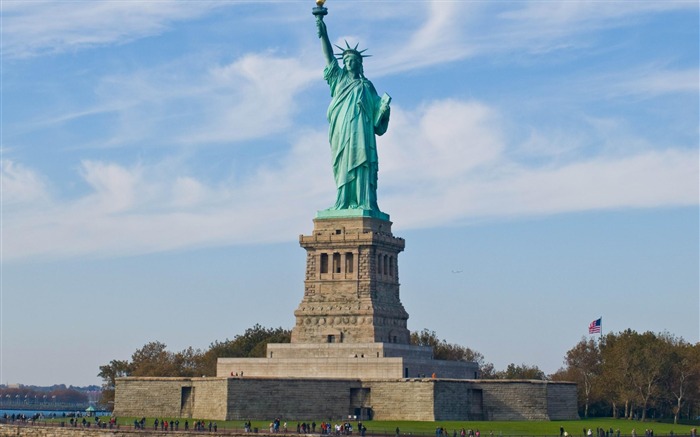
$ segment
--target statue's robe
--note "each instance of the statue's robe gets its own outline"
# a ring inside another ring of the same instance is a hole
[[[389,116],[378,118],[381,100],[371,82],[365,78],[352,79],[347,71],[339,67],[337,61],[325,66],[324,77],[330,87],[332,99],[327,112],[329,124],[329,138],[332,154],[333,169],[337,190],[336,204],[330,209],[359,209],[379,211],[376,194],[378,173],[378,160],[375,135],[383,135],[388,127]]]

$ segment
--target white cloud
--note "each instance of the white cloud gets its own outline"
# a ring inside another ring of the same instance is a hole
[[[6,184],[3,193],[22,202],[5,206],[3,238],[5,260],[36,257],[107,256],[164,251],[191,247],[285,240],[293,235],[311,219],[314,210],[325,208],[332,198],[332,180],[330,170],[307,172],[307,168],[327,168],[328,162],[325,133],[306,132],[281,162],[270,165],[263,164],[252,172],[248,179],[235,182],[224,180],[209,185],[194,176],[183,176],[188,170],[168,159],[154,165],[139,163],[129,166],[106,162],[83,161],[80,173],[90,190],[86,195],[73,200],[49,199],[39,208],[34,208],[30,202],[37,197],[31,189],[19,190],[20,183]],[[17,180],[17,164],[3,169],[3,180]],[[31,171],[23,170],[21,180],[36,180]]]
[[[95,201],[104,212],[111,213],[130,210],[134,207],[138,195],[144,197],[142,172],[140,166],[128,169],[118,165],[89,161],[82,161],[82,175],[84,180],[93,190],[94,194],[89,197],[87,201]]]
[[[192,177],[186,176],[180,176],[175,178],[170,195],[172,205],[176,208],[181,208],[185,209],[194,207],[211,201],[214,192],[208,187],[199,181]]]
[[[209,143],[233,143],[255,138],[265,138],[288,129],[300,106],[296,101],[301,93],[318,80],[318,68],[310,68],[304,58],[280,58],[271,53],[246,55],[229,64],[221,66],[197,59],[186,58],[150,69],[141,69],[125,74],[114,73],[99,79],[94,90],[95,101],[91,107],[68,111],[60,107],[61,113],[34,124],[43,127],[50,125],[60,126],[66,123],[91,123],[99,116],[109,119],[109,127],[91,146],[103,148],[124,146],[135,142],[170,146],[186,144],[199,146]]]
[[[301,92],[317,80],[318,68],[309,68],[303,59],[274,57],[272,54],[262,55],[255,54],[246,56],[229,65],[212,69],[204,82],[211,84],[206,90],[208,122],[183,136],[182,142],[210,142],[233,141],[263,137],[277,133],[288,127],[298,107],[295,100]]]
[[[520,57],[523,51],[540,55],[556,51],[570,51],[575,48],[591,49],[591,37],[595,38],[595,33],[605,29],[629,26],[648,15],[680,10],[698,10],[695,2],[672,1],[666,2],[602,2],[580,1],[555,2],[527,1],[511,3],[449,2],[435,0],[426,3],[417,27],[408,26],[403,35],[395,35],[394,41],[406,41],[398,47],[384,47],[385,56],[374,60],[372,73],[375,77],[452,62],[474,56],[494,55],[518,52]]]
[[[374,73],[378,76],[385,74],[399,72],[462,59],[473,53],[473,45],[464,38],[468,23],[477,15],[473,13],[480,5],[470,2],[445,2],[433,1],[426,5],[425,20],[420,27],[409,35],[406,43],[390,51],[390,54],[379,60],[374,67]]]
[[[3,180],[13,180],[8,186],[11,198],[26,200],[5,206],[4,228],[5,259],[78,256],[106,256],[163,251],[193,247],[288,240],[307,227],[315,211],[331,205],[334,191],[325,132],[302,132],[286,154],[274,162],[262,162],[247,178],[206,183],[195,175],[181,161],[170,159],[154,165],[137,164],[126,166],[108,162],[84,161],[81,174],[91,191],[83,197],[68,201],[48,198],[40,210],[29,206],[29,201],[45,195],[39,175],[16,164],[3,166]],[[394,107],[390,129],[397,131],[379,139],[380,163],[380,206],[394,218],[400,228],[450,225],[475,218],[550,214],[587,210],[692,205],[698,204],[698,151],[693,149],[640,150],[636,148],[626,155],[616,152],[560,164],[556,159],[535,165],[516,162],[517,156],[508,155],[500,113],[482,103],[451,100],[433,102],[410,113]]]
[[[36,172],[9,159],[5,158],[2,161],[1,183],[2,189],[2,201],[4,205],[24,204],[24,207],[31,207],[31,205],[39,205],[44,203],[49,197],[44,179]]]
[[[228,3],[211,1],[181,2],[173,0],[149,1],[36,1],[3,0],[2,5],[3,22],[2,37],[2,46],[3,56],[10,58],[19,58],[35,56],[45,53],[58,53],[107,44],[117,44],[160,33],[168,28],[169,24],[175,21],[195,18]]]
[[[500,157],[504,144],[500,136],[498,126],[498,114],[486,105],[476,102],[462,102],[454,100],[436,101],[412,112],[397,110],[392,112],[389,131],[379,141],[379,149],[383,159],[381,165],[383,177],[390,180],[389,189],[407,185],[417,187],[426,186],[427,181],[441,181],[449,183],[465,174],[485,165],[492,164],[494,160]]]
[[[545,214],[591,210],[684,205],[695,205],[698,201],[697,181],[698,175],[698,153],[694,150],[670,150],[666,151],[650,151],[623,157],[599,157],[554,168],[537,169],[525,168],[514,168],[512,173],[501,179],[479,183],[477,187],[483,187],[488,196],[481,196],[481,201],[490,197],[503,203],[499,206],[484,202],[487,208],[477,208],[477,214],[490,215],[505,213],[509,215],[532,214]]]
[[[569,27],[569,31],[579,27],[601,26],[612,21],[644,14],[686,9],[697,9],[697,3],[688,1],[676,1],[658,2],[636,1],[625,2],[621,1],[608,1],[604,2],[579,0],[581,1],[553,2],[534,1],[517,3],[518,7],[502,13],[501,18],[515,22],[525,22],[543,28],[549,28],[554,27],[562,29]]]
[[[514,3],[516,7],[505,10],[500,13],[494,24],[492,43],[496,41],[508,48],[521,47],[535,53],[541,53],[573,45],[585,47],[589,44],[582,36],[586,34],[595,37],[595,33],[605,29],[629,26],[649,15],[679,10],[697,10],[697,4],[693,2],[674,1],[662,2],[653,2],[635,1],[631,2],[611,1],[603,2],[591,1],[542,2],[540,1]],[[497,49],[498,44],[485,44],[491,49]]]
[[[700,91],[700,72],[697,68],[683,69],[677,69],[675,70],[651,66],[646,68],[638,68],[623,75],[620,75],[619,79],[612,88],[614,93],[625,95],[632,95],[655,96],[663,94],[680,93],[692,93],[697,96]]]

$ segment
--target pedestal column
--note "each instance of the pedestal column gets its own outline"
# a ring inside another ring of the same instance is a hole
[[[300,244],[307,252],[307,262],[304,298],[295,312],[296,324],[292,331],[292,343],[370,343],[379,342],[409,344],[410,334],[407,328],[408,315],[400,301],[399,294],[398,254],[404,249],[405,241],[392,235],[390,221],[371,217],[349,217],[345,218],[318,218],[314,220],[314,230],[312,235],[300,237]]]

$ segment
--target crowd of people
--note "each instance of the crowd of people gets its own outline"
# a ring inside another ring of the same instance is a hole
[[[14,413],[9,416],[6,412],[2,417],[4,423],[13,423],[17,422],[24,423],[32,422],[43,419],[43,416],[40,412],[33,415],[29,416],[25,414],[21,413]]]
[[[318,432],[322,435],[351,435],[353,432],[353,426],[351,422],[338,423],[334,424],[324,421],[318,424],[314,421],[310,423],[302,422],[296,422],[296,434],[303,434],[316,433]],[[287,422],[282,422],[278,417],[275,420],[269,423],[269,433],[289,433],[289,427]],[[357,429],[362,437],[366,435],[366,428],[361,422],[357,422]],[[244,426],[245,432],[252,432],[250,421],[245,421]]]
[[[169,431],[180,431],[180,423],[179,419],[169,420],[155,418],[153,424],[153,430],[157,431],[158,430],[166,432]],[[217,432],[218,426],[215,421],[209,421],[208,423],[203,420],[192,421],[191,430],[198,432]],[[140,421],[134,420],[134,429],[146,429],[146,420],[144,416]],[[188,419],[186,419],[183,424],[183,431],[190,431],[190,423]]]
[[[80,414],[75,414],[71,413],[67,416],[64,412],[63,416],[68,418],[68,425],[71,427],[76,427],[88,428],[92,427],[112,429],[116,424],[116,418],[112,417],[107,421],[102,420],[102,418],[95,416],[88,420],[88,415],[87,417]],[[56,413],[52,413],[47,416],[40,412],[38,412],[32,415],[28,415],[21,413],[5,414],[0,418],[0,422],[7,423],[35,424],[46,420],[47,419],[55,419],[58,417]],[[66,422],[60,422],[60,426],[65,426]]]
[[[314,421],[310,422],[296,422],[296,434],[319,434],[323,436],[351,436],[356,429],[360,437],[365,437],[367,429],[361,421],[357,421],[356,428],[350,421],[333,423],[324,421],[318,424]],[[155,418],[151,430],[164,432],[173,431],[218,432],[218,424],[214,421],[195,420],[191,422],[186,418],[182,424],[179,419],[170,420]],[[71,414],[63,416],[69,419],[67,425],[71,427],[90,428],[118,428],[117,419],[114,415],[106,420],[104,416],[85,417],[80,414]],[[0,417],[0,422],[7,423],[36,424],[47,418],[41,412],[30,415],[19,413],[5,414]],[[435,431],[435,437],[483,437],[479,429],[469,429],[461,428],[458,432],[455,428],[451,433],[443,427],[437,427]],[[591,427],[582,429],[582,437],[624,437],[619,429],[606,429],[598,427],[594,431]],[[269,425],[269,433],[290,433],[289,424],[276,417]],[[146,418],[134,419],[133,426],[135,430],[147,430]],[[248,420],[243,423],[245,433],[257,433],[259,428],[253,428],[251,422]],[[575,433],[568,433],[564,428],[560,426],[560,437],[574,437]],[[644,437],[654,437],[654,430],[648,427],[644,432]],[[629,437],[643,437],[636,430],[632,429]],[[697,437],[697,428],[692,428],[689,433],[690,437]],[[402,437],[401,430],[396,426],[395,437]],[[486,437],[494,437],[493,431],[489,431]],[[66,426],[66,422],[61,422],[59,426]],[[669,436],[674,437],[674,433],[670,432]],[[502,437],[502,433],[498,432],[498,437]],[[57,418],[56,414],[52,414],[53,418]]]

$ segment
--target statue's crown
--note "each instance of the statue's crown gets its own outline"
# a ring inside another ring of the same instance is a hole
[[[354,47],[350,47],[347,41],[345,40],[346,48],[340,47],[342,46],[334,45],[342,51],[339,53],[335,53],[335,56],[339,59],[343,59],[346,55],[351,54],[356,56],[361,59],[366,57],[370,57],[372,55],[366,55],[362,54],[368,49],[358,50],[359,43]]]

